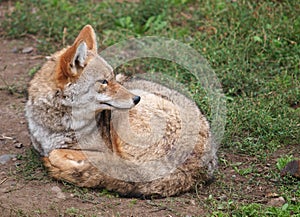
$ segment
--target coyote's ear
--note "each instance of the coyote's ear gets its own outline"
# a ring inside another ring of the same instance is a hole
[[[87,46],[85,42],[80,42],[78,46],[76,46],[76,51],[70,64],[70,68],[71,68],[72,75],[76,76],[78,73],[78,68],[84,68],[85,64],[85,62],[87,55]]]
[[[63,54],[61,55],[57,66],[56,73],[56,79],[58,87],[63,88],[68,82],[72,82],[77,79],[80,74],[84,68],[86,64],[87,55],[88,51],[95,53],[97,53],[97,48],[96,37],[95,33],[93,29],[90,25],[86,25],[80,32],[72,46],[65,50]]]
[[[81,31],[75,40],[74,44],[76,44],[80,41],[84,41],[86,43],[87,47],[87,49],[93,51],[95,53],[97,53],[97,48],[96,35],[94,30],[91,25],[86,25]]]
[[[59,88],[63,88],[66,83],[72,82],[77,79],[80,74],[84,68],[86,64],[87,52],[88,52],[87,45],[84,41],[78,41],[78,42],[67,49],[65,51],[60,57],[59,61],[57,65],[55,77]]]

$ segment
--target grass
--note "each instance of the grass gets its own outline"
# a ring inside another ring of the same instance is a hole
[[[40,159],[40,157],[38,153],[32,148],[27,150],[26,149],[26,153],[21,155],[18,155],[17,158],[23,162],[25,162],[17,166],[16,170],[18,174],[21,174],[24,179],[28,181],[37,180],[43,181],[44,182],[48,182],[49,180],[47,173]]]
[[[5,37],[18,38],[30,35],[37,39],[39,52],[49,54],[61,47],[71,43],[81,28],[88,23],[94,26],[98,35],[99,47],[102,49],[128,38],[154,35],[178,40],[189,45],[200,53],[208,61],[220,80],[227,100],[227,125],[221,148],[237,154],[246,154],[262,160],[279,149],[299,145],[300,137],[300,37],[300,6],[297,0],[239,1],[168,0],[161,1],[155,0],[136,1],[123,3],[107,1],[67,1],[47,0],[41,1],[14,1],[14,9],[0,25]],[[299,181],[295,181],[278,187],[285,196],[288,203],[279,208],[269,207],[257,203],[239,204],[228,202],[224,204],[214,200],[216,211],[211,216],[288,216],[292,213],[299,215],[300,201],[292,202],[291,197],[300,197],[299,188],[291,193],[290,188],[299,185]],[[188,88],[197,102],[209,117],[210,111],[201,86],[197,80],[186,70],[173,63],[157,59],[144,59],[131,62],[116,69],[126,73],[154,72],[158,71],[173,76]],[[237,165],[234,169],[241,175],[256,174],[255,165],[241,168]],[[278,159],[277,168],[279,170],[296,152]],[[37,70],[33,69],[29,72],[31,76]]]

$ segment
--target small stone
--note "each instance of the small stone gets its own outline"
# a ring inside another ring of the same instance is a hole
[[[19,143],[15,143],[14,147],[18,149],[22,148],[23,146],[23,144],[18,142]]]
[[[61,191],[61,193],[57,193],[57,198],[60,199],[64,199],[62,200],[66,199],[65,193],[64,195]]]
[[[32,47],[26,47],[22,49],[22,53],[30,53],[35,49]]]
[[[63,194],[62,190],[60,190],[62,189],[57,186],[53,186],[55,187],[52,187],[52,191],[58,194]]]
[[[190,200],[190,204],[194,206],[196,205],[196,204],[195,200]]]
[[[54,186],[50,189],[54,192],[57,193],[57,192],[61,192],[61,190],[58,186]]]
[[[272,198],[268,203],[269,206],[278,207],[280,207],[286,203],[284,202],[286,202],[284,198],[280,196],[281,197],[276,198]]]
[[[66,196],[65,195],[58,186],[55,186],[50,189],[55,193],[56,193],[56,197],[59,199],[66,199]]]
[[[8,154],[3,154],[5,155],[1,155],[0,158],[0,163],[3,165],[10,161],[11,159],[16,157],[16,155]]]

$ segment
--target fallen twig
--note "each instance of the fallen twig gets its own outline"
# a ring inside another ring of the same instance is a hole
[[[8,179],[9,178],[4,178],[0,183],[0,185],[7,181]]]
[[[5,139],[9,140],[13,140],[14,138],[3,135],[2,134],[0,140],[7,140]]]

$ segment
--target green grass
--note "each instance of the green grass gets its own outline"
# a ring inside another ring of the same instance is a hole
[[[20,160],[23,162],[19,164],[21,165],[17,165],[17,173],[22,175],[23,178],[28,181],[37,180],[48,182],[49,180],[47,173],[40,159],[40,157],[38,153],[32,148],[27,150],[25,154],[19,155],[17,156],[18,160]]]
[[[227,101],[227,121],[226,130],[222,143],[221,150],[229,150],[235,153],[241,153],[256,156],[260,159],[280,148],[290,145],[299,145],[300,134],[300,95],[300,5],[297,0],[288,0],[250,1],[244,0],[236,1],[166,0],[162,1],[150,0],[128,3],[122,3],[107,1],[67,1],[47,0],[41,1],[30,0],[15,2],[15,8],[0,25],[6,37],[18,38],[33,34],[38,40],[39,52],[48,54],[72,42],[82,27],[88,23],[94,26],[98,35],[99,47],[102,49],[128,38],[148,36],[152,35],[176,39],[191,46],[208,60],[221,82]],[[159,71],[175,77],[188,88],[197,102],[208,115],[210,111],[201,86],[197,80],[184,69],[174,63],[155,59],[144,59],[131,62],[117,69],[126,73],[152,72]],[[265,207],[260,204],[226,204],[227,208],[212,214],[216,216],[244,216],[287,216],[291,213],[299,213],[299,201],[294,204],[289,201],[292,196],[288,189],[290,185],[281,189],[287,196],[287,205],[280,208]],[[255,171],[252,165],[241,170],[237,168],[239,174],[246,175]],[[285,163],[287,158],[283,158],[278,161]],[[295,194],[300,197],[299,187]],[[34,73],[34,68],[29,73]],[[283,166],[278,164],[278,168]]]
[[[212,216],[224,217],[226,216],[245,217],[243,216],[253,217],[260,216],[265,217],[272,216],[281,217],[285,217],[294,216],[292,215],[296,213],[296,214],[300,212],[299,206],[295,205],[290,205],[287,203],[281,207],[280,208],[274,207],[263,207],[262,205],[253,203],[253,204],[241,206],[239,207],[234,206],[232,202],[230,203],[224,204],[219,206],[218,209],[222,210],[225,209],[234,209],[234,211],[232,211],[230,215],[226,214],[225,215],[223,211],[217,211],[213,212]]]

